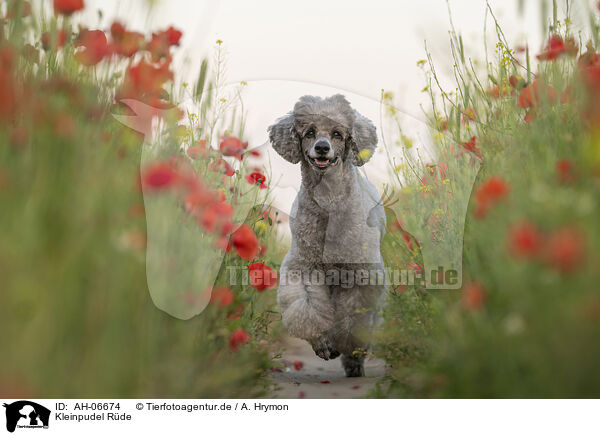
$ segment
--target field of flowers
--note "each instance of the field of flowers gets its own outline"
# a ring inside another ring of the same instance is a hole
[[[107,29],[89,29],[73,25],[72,17],[85,7],[84,0],[53,0],[40,9],[25,0],[0,1],[0,349],[0,395],[7,397],[247,397],[265,395],[269,385],[268,372],[282,368],[280,337],[282,330],[275,294],[277,270],[289,245],[276,226],[288,224],[271,206],[269,173],[255,163],[257,155],[244,139],[245,117],[238,92],[224,94],[220,67],[221,41],[217,41],[214,60],[204,60],[195,82],[177,86],[171,58],[183,34],[174,27],[143,35],[116,21]],[[496,55],[483,72],[472,65],[458,32],[451,32],[457,87],[452,93],[440,88],[432,57],[422,62],[432,103],[430,123],[433,147],[423,159],[400,127],[386,143],[390,158],[390,182],[384,187],[388,230],[382,249],[388,267],[421,271],[432,248],[440,259],[462,254],[463,287],[459,290],[427,290],[422,284],[390,287],[373,353],[387,362],[387,375],[369,395],[373,397],[599,397],[600,379],[595,372],[600,356],[600,226],[600,57],[598,53],[600,13],[590,10],[591,39],[571,33],[569,17],[553,17],[543,51],[510,46],[498,26]],[[388,123],[399,126],[392,93],[381,95]]]
[[[483,72],[474,67],[457,32],[451,32],[457,90],[448,93],[439,87],[432,57],[419,63],[426,73],[427,89],[432,97],[431,128],[436,158],[426,163],[409,150],[404,151],[405,158],[394,167],[399,174],[399,196],[388,208],[403,219],[389,221],[403,236],[387,243],[405,246],[393,253],[410,268],[419,263],[421,245],[403,230],[413,225],[410,220],[427,218],[426,227],[433,244],[453,239],[451,232],[456,230],[456,204],[468,203],[464,229],[462,291],[428,291],[418,286],[400,286],[390,292],[377,354],[389,363],[388,377],[373,394],[378,397],[599,397],[600,381],[594,370],[600,358],[600,294],[599,281],[600,203],[600,56],[598,52],[599,10],[590,10],[591,35],[588,40],[580,34],[577,41],[571,30],[569,17],[558,18],[554,1],[554,15],[549,27],[546,46],[536,54],[527,47],[511,48],[497,23],[496,56]],[[384,94],[384,103],[393,108],[392,94]],[[476,173],[472,194],[467,180]]]
[[[277,280],[270,267],[282,260],[273,229],[278,219],[267,206],[265,176],[247,162],[246,144],[236,138],[243,135],[243,115],[234,115],[235,105],[225,104],[218,92],[218,67],[203,61],[197,82],[176,91],[170,59],[183,34],[173,27],[145,35],[131,31],[117,21],[108,29],[75,28],[70,21],[84,6],[83,1],[55,1],[49,14],[35,9],[26,1],[1,2],[0,33],[0,205],[1,346],[0,391],[3,396],[88,396],[245,397],[264,394],[268,369],[278,363],[271,358],[278,351],[272,339],[280,328],[272,290]],[[146,248],[150,229],[157,248],[166,248],[151,259],[161,272],[153,277],[158,293],[149,294],[146,270]],[[182,111],[176,105],[191,95],[199,112]],[[248,278],[232,286],[227,271],[230,266]],[[184,322],[156,308],[151,295],[158,306],[185,319],[207,306],[202,315]],[[184,229],[161,240],[163,223]],[[218,262],[207,263],[201,255],[214,255],[211,249],[221,252]],[[146,146],[148,132],[155,132],[157,146]],[[252,206],[240,199],[252,196]],[[208,289],[204,277],[212,278]]]

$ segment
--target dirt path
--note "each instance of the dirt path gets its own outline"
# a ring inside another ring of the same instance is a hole
[[[384,374],[385,364],[383,360],[373,359],[365,361],[365,377],[355,378],[346,378],[339,358],[331,361],[322,360],[315,355],[310,345],[305,341],[290,337],[286,337],[284,344],[286,349],[283,355],[283,360],[292,364],[280,372],[273,372],[271,376],[275,384],[274,390],[270,393],[271,398],[355,398],[364,397],[375,384]],[[300,361],[304,364],[300,370],[296,370],[293,365],[294,361]]]

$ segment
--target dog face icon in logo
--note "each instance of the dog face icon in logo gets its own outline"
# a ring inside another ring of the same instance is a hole
[[[50,410],[34,402],[25,400],[21,400],[8,404],[2,404],[6,409],[6,427],[9,432],[14,432],[16,426],[28,428],[47,428],[49,424]]]

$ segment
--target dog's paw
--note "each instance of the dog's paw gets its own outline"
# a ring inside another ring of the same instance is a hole
[[[361,365],[348,366],[344,367],[346,377],[361,377],[365,375],[363,366]]]
[[[329,359],[334,359],[340,356],[340,352],[330,347],[329,349],[330,353]]]
[[[363,361],[355,358],[343,356],[342,360],[342,364],[345,372],[346,377],[360,377],[365,376],[364,369]]]
[[[329,340],[325,338],[321,338],[311,344],[314,351],[317,356],[325,360],[336,359],[341,353],[333,348]]]

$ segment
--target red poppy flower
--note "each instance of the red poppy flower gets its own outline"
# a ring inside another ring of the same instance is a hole
[[[221,171],[227,176],[230,177],[234,175],[235,175],[235,170],[223,159],[219,159],[209,165],[209,169],[210,169],[216,172]]]
[[[196,146],[191,146],[186,150],[186,154],[191,158],[197,160],[195,159],[199,159],[203,151],[202,149]]]
[[[199,140],[201,141],[197,141],[197,145],[190,146],[186,151],[187,154],[190,158],[195,159],[199,159],[202,155],[206,155],[206,140]]]
[[[539,80],[535,80],[532,84],[523,88],[519,94],[518,103],[521,108],[531,108],[537,105],[541,102],[542,97],[546,98],[552,104],[557,98],[557,94],[553,87],[544,83]]]
[[[259,172],[254,172],[249,175],[246,176],[246,180],[250,183],[248,184],[257,185],[258,185],[260,189],[266,189],[267,187],[265,184],[266,178],[264,175]]]
[[[405,232],[402,235],[405,243],[409,250],[413,251],[413,248],[411,238],[409,234]]]
[[[521,87],[522,84],[524,84],[524,80],[521,78],[514,75],[511,75],[509,78],[509,82],[510,86],[514,88],[518,88]]]
[[[485,304],[487,299],[487,295],[485,289],[483,285],[477,282],[470,282],[464,287],[462,295],[462,304],[464,308],[468,311],[475,311],[481,309]]]
[[[573,171],[573,164],[571,160],[567,159],[562,159],[557,161],[555,166],[558,177],[560,182],[565,184],[573,182],[575,179],[575,175]]]
[[[302,361],[295,360],[293,364],[295,369],[296,370],[298,371],[302,369],[304,364],[303,363]]]
[[[248,146],[248,142],[243,142],[239,139],[231,136],[226,136],[221,139],[219,147],[222,154],[226,156],[233,156],[241,160],[244,153]]]
[[[171,25],[168,29],[163,32],[163,34],[165,37],[169,45],[173,46],[174,45],[179,45],[180,38],[182,37],[182,32],[176,29],[172,26]]]
[[[177,180],[177,173],[171,166],[163,162],[158,162],[146,167],[143,172],[142,181],[143,185],[152,189],[160,189],[172,186]]]
[[[203,209],[198,218],[198,223],[208,232],[213,232],[218,228],[222,228],[229,220],[233,213],[233,208],[228,203],[222,202],[214,203],[208,205]]]
[[[234,295],[232,291],[227,287],[220,287],[222,288],[213,289],[212,291],[210,303],[215,304],[221,307],[226,307],[232,304],[234,300]]]
[[[329,384],[331,382],[328,380],[324,380],[319,383],[325,384]]]
[[[75,52],[75,57],[79,62],[85,66],[93,66],[97,64],[106,56],[110,53],[108,42],[105,33],[100,30],[89,30],[85,29],[81,31],[75,45],[80,48]]]
[[[114,22],[111,26],[110,32],[112,39],[112,47],[114,52],[119,55],[126,57],[131,57],[143,47],[145,43],[144,35],[138,32],[127,31],[125,27],[119,22]]]
[[[466,150],[474,154],[479,158],[481,158],[481,151],[477,145],[476,142],[476,138],[477,137],[473,136],[467,142],[463,142],[463,145]]]
[[[240,346],[249,342],[250,337],[248,333],[243,329],[239,328],[230,335],[229,342],[229,346],[232,351],[238,351]]]
[[[557,34],[551,36],[544,51],[536,56],[538,60],[547,61],[552,61],[558,58],[564,54],[572,55],[573,56],[577,54],[578,50],[575,40],[571,37],[565,40],[559,35],[555,35]]]
[[[554,232],[549,238],[544,248],[546,262],[561,273],[565,274],[572,273],[580,266],[585,254],[585,239],[581,232],[576,228],[568,227],[563,227]]]
[[[495,86],[487,90],[487,94],[492,98],[494,99],[498,99],[500,96],[500,90],[498,86]]]
[[[214,197],[211,192],[199,186],[197,188],[191,189],[189,193],[188,192],[184,199],[184,204],[186,212],[194,215],[198,215],[203,208],[214,200]]]
[[[233,233],[231,238],[232,244],[238,254],[242,259],[251,260],[255,258],[257,254],[259,246],[259,242],[254,232],[247,224],[243,224]]]
[[[173,79],[173,74],[170,70],[170,65],[167,61],[159,65],[155,65],[148,63],[142,59],[136,64],[131,66],[127,69],[124,82],[117,94],[117,100],[129,98],[139,100],[156,107],[161,107],[165,105],[163,97],[165,93],[163,86],[166,82]]]
[[[42,45],[45,50],[51,49],[50,48],[55,46],[58,48],[63,47],[66,41],[67,37],[67,32],[63,29],[59,29],[55,36],[48,32],[43,33],[41,37]]]
[[[69,15],[84,8],[84,4],[83,0],[54,0],[53,4],[54,6],[55,13],[61,13],[59,14]]]
[[[274,271],[263,263],[258,262],[249,265],[248,267],[249,271],[250,285],[257,289],[260,292],[266,289],[274,287],[277,283],[277,275],[275,271]]]
[[[170,59],[170,47],[165,37],[161,34],[153,34],[151,39],[146,46],[146,50],[151,54],[151,58],[154,63],[164,58]]]
[[[510,229],[508,239],[508,246],[510,251],[515,257],[522,258],[532,258],[538,255],[543,245],[543,236],[536,226],[526,220],[515,225]]]
[[[476,205],[475,214],[477,218],[484,218],[490,207],[506,196],[509,192],[509,188],[506,182],[500,177],[496,176],[492,176],[480,185],[480,186],[475,193],[475,199]]]

